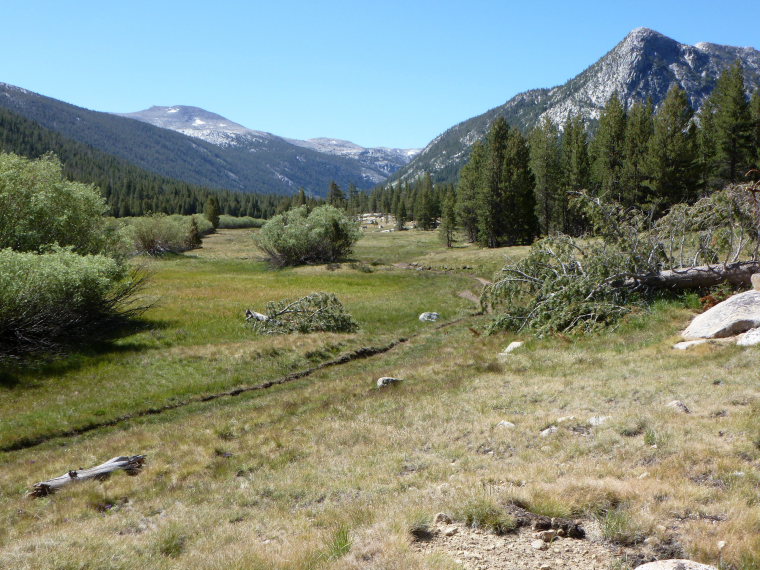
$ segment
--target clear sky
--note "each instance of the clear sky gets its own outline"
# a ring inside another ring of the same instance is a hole
[[[5,0],[0,15],[4,56],[0,60],[0,80],[67,102],[99,111],[130,112],[156,105],[194,105],[219,114],[248,127],[294,138],[329,137],[347,139],[364,146],[421,147],[452,125],[501,104],[523,90],[561,84],[599,59],[636,27],[647,26],[688,45],[702,41],[760,48],[760,23],[756,0],[691,1],[669,0],[546,1],[310,0],[231,1],[227,0],[79,1]]]

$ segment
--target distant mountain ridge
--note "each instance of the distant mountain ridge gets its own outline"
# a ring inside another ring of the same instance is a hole
[[[354,158],[318,151],[291,143],[277,136],[247,129],[212,113],[195,108],[204,117],[207,124],[196,123],[197,113],[187,112],[187,116],[193,115],[193,120],[184,130],[192,135],[114,114],[93,111],[0,82],[0,106],[72,140],[119,158],[155,174],[204,187],[273,194],[295,194],[302,186],[310,195],[325,196],[332,180],[345,187],[352,183],[361,189],[370,189],[388,176],[380,168],[370,169]]]
[[[235,147],[244,148],[252,152],[257,152],[275,140],[324,154],[348,159],[357,162],[360,166],[360,174],[364,180],[376,184],[383,182],[390,175],[410,162],[421,149],[366,148],[341,139],[320,138],[304,140],[285,138],[266,132],[249,129],[222,116],[198,107],[181,105],[173,106],[154,106],[146,110],[118,115],[145,122],[161,128],[168,129],[209,142],[220,147]]]
[[[738,59],[744,67],[745,83],[750,91],[760,85],[760,51],[750,47],[734,47],[703,42],[692,46],[680,43],[648,28],[637,28],[627,35],[617,46],[580,74],[559,87],[535,89],[518,94],[502,105],[454,126],[431,141],[411,163],[397,172],[391,179],[411,180],[429,171],[436,181],[456,182],[460,168],[466,163],[473,144],[483,138],[494,119],[502,116],[511,124],[527,131],[547,116],[561,126],[568,116],[579,114],[588,120],[596,120],[612,93],[616,91],[628,109],[636,100],[645,100],[650,97],[656,107],[663,101],[671,85],[677,83],[685,90],[693,107],[698,110],[711,92],[720,73]]]

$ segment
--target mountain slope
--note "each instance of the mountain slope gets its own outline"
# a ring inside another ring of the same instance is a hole
[[[677,83],[686,91],[693,107],[698,110],[712,90],[721,71],[739,59],[744,67],[746,84],[750,90],[760,85],[760,51],[752,48],[743,48],[706,43],[700,43],[693,46],[682,44],[650,29],[638,28],[592,66],[561,86],[527,91],[517,95],[502,105],[456,125],[437,137],[406,167],[397,172],[393,179],[412,179],[427,171],[432,173],[436,181],[453,182],[457,180],[459,170],[468,158],[472,144],[483,137],[494,119],[500,116],[521,129],[528,130],[545,116],[561,125],[568,116],[579,114],[591,121],[598,119],[601,109],[615,90],[628,108],[636,101],[651,97],[656,107],[663,101],[671,85]]]
[[[171,107],[157,106],[138,112],[120,114],[120,116],[134,119],[200,139],[221,147],[246,149],[258,153],[269,145],[287,143],[300,148],[305,148],[325,155],[339,157],[355,162],[362,178],[373,184],[381,183],[389,176],[408,163],[419,153],[418,149],[366,148],[344,140],[324,138],[302,140],[282,138],[267,132],[252,130],[217,114],[192,106],[176,105]]]
[[[274,136],[256,137],[247,134],[247,144],[223,146],[140,121],[107,113],[95,112],[0,82],[0,106],[16,113],[66,137],[123,159],[154,173],[198,185],[250,192],[293,194],[302,186],[313,195],[325,195],[333,179],[343,186],[353,183],[364,189],[373,187],[376,183],[356,161],[340,156],[333,156],[296,146]]]

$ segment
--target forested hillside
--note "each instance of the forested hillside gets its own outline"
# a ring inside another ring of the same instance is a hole
[[[149,172],[124,160],[63,136],[7,109],[0,108],[0,152],[11,152],[32,158],[36,158],[52,151],[62,162],[65,175],[70,179],[94,184],[100,188],[115,216],[134,216],[152,212],[158,212],[186,214],[201,212],[210,194],[217,196],[222,212],[236,216],[271,217],[283,196],[225,191],[191,184]]]

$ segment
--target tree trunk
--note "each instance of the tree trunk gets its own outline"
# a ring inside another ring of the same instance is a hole
[[[145,455],[128,456],[115,457],[104,463],[95,467],[88,469],[73,470],[62,476],[35,484],[32,489],[28,494],[29,497],[43,497],[51,494],[63,487],[72,483],[91,479],[104,480],[108,478],[111,472],[118,470],[125,470],[128,475],[133,476],[139,474],[145,461]]]
[[[678,289],[690,289],[713,286],[725,282],[735,285],[742,285],[749,286],[751,282],[751,274],[760,273],[760,261],[750,261],[725,264],[707,265],[662,271],[658,274],[641,275],[627,278],[624,283],[625,286],[641,286],[655,288]]]

